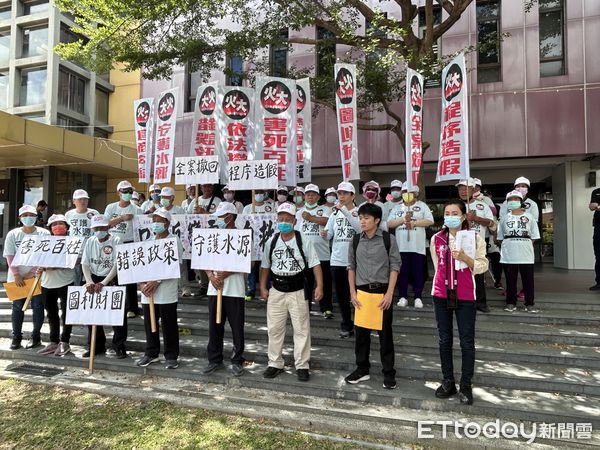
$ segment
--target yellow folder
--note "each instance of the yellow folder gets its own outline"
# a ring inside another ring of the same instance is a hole
[[[357,293],[357,299],[361,306],[360,308],[355,308],[355,317],[354,321],[355,325],[364,328],[374,330],[382,330],[383,312],[379,307],[380,302],[383,300],[384,294],[370,293],[358,290]]]
[[[25,286],[19,287],[13,282],[3,284],[6,291],[7,296],[11,301],[23,299],[27,298],[36,280],[35,278],[24,279]],[[40,295],[42,291],[41,290],[41,285],[39,282],[33,295]]]

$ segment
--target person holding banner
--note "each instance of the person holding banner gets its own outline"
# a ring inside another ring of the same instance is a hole
[[[24,205],[19,210],[19,218],[22,225],[8,232],[4,242],[3,256],[8,264],[7,283],[15,283],[17,287],[25,287],[26,281],[36,277],[37,268],[26,266],[14,266],[12,263],[22,240],[27,236],[36,235],[49,235],[49,231],[35,225],[37,218],[37,209],[30,205]],[[31,303],[33,314],[33,329],[30,340],[25,348],[35,348],[41,346],[41,330],[44,320],[44,308],[41,294],[32,296]],[[25,303],[25,298],[13,300],[11,305],[12,311],[11,317],[12,325],[12,338],[10,349],[15,350],[21,348],[22,336],[22,327],[24,319],[23,307]]]
[[[471,234],[475,248],[468,252],[463,246],[457,246],[459,233],[469,233],[469,222],[467,218],[467,208],[464,202],[458,200],[446,204],[444,211],[444,227],[431,238],[430,251],[435,270],[432,291],[435,314],[439,336],[439,347],[443,380],[434,395],[439,398],[449,398],[457,393],[453,369],[453,316],[456,316],[462,356],[462,361],[459,400],[463,404],[472,404],[473,400],[471,383],[474,372],[475,356],[475,338],[476,300],[474,276],[485,273],[488,269],[488,261],[486,257],[486,245],[480,233]]]
[[[395,358],[392,326],[393,324],[393,308],[392,304],[396,281],[400,270],[400,255],[396,244],[387,231],[381,230],[379,226],[382,219],[382,210],[379,206],[367,203],[358,209],[361,233],[354,236],[352,244],[349,248],[348,267],[348,278],[352,303],[356,309],[355,321],[356,337],[355,343],[356,369],[344,379],[348,384],[356,384],[370,379],[370,364],[369,360],[371,335],[371,330],[377,330],[380,343],[380,354],[384,378],[383,387],[387,389],[396,389],[396,384],[394,363]]]
[[[218,197],[214,195],[214,184],[202,184],[201,187],[202,196],[198,197],[196,206],[196,199],[191,200],[188,206],[187,213],[190,214],[213,214],[215,211],[218,205],[222,200]]]
[[[41,274],[42,297],[45,308],[50,330],[50,343],[37,352],[40,354],[47,355],[64,356],[70,352],[70,340],[72,329],[72,325],[66,325],[66,313],[68,297],[68,287],[74,284],[75,280],[75,270],[67,268],[40,268],[37,270],[43,270]],[[48,226],[53,236],[67,236],[69,229],[66,217],[62,215],[53,214],[48,220]],[[59,321],[59,310],[58,301],[60,301],[61,317]],[[62,320],[62,333],[60,333],[60,328]]]
[[[86,283],[86,290],[90,293],[100,293],[105,286],[115,286],[117,272],[116,261],[116,247],[121,243],[120,238],[109,234],[109,223],[105,216],[100,215],[92,218],[92,226],[93,236],[86,241],[82,257],[82,268]],[[123,359],[127,357],[126,349],[127,331],[127,321],[124,314],[121,326],[113,326],[112,349],[116,358]],[[106,350],[106,336],[103,326],[97,327],[95,355],[105,354]],[[90,357],[92,327],[91,324],[88,328],[88,350],[83,354],[84,358]]]
[[[425,282],[427,269],[426,260],[426,236],[425,229],[434,223],[433,216],[430,209],[424,202],[418,201],[419,187],[415,185],[411,187],[405,182],[402,187],[402,196],[403,202],[393,208],[387,222],[389,230],[396,229],[395,236],[402,260],[402,265],[398,279],[399,295],[398,307],[407,307],[408,287],[411,283],[414,291],[414,308],[423,308],[422,295]]]
[[[323,205],[327,207],[332,208],[337,202],[337,192],[335,188],[333,187],[329,187],[325,192],[325,201]]]
[[[109,220],[110,234],[119,237],[121,243],[128,243],[133,242],[133,216],[142,213],[142,209],[130,203],[134,188],[129,181],[124,180],[118,183],[117,190],[120,198],[119,202],[108,204],[103,215]],[[127,318],[134,318],[139,315],[140,311],[137,294],[137,287],[135,283],[125,285],[128,309]],[[153,185],[156,191],[157,185]]]
[[[182,207],[174,204],[175,194],[175,190],[171,187],[164,187],[161,189],[160,200],[160,207],[165,209],[172,214],[186,214]]]
[[[156,209],[160,208],[160,202],[161,186],[157,184],[151,184],[149,190],[150,198],[143,203],[141,207],[143,214],[149,214],[153,213]]]
[[[305,189],[305,207],[297,211],[302,219],[300,231],[302,234],[303,241],[309,241],[313,244],[318,255],[323,275],[323,282],[324,288],[323,297],[319,303],[321,313],[325,319],[333,319],[332,307],[332,285],[330,263],[331,254],[328,240],[321,235],[331,213],[331,208],[324,206],[319,206],[320,194],[319,187],[314,184],[308,184]],[[309,310],[315,286],[315,281],[311,271],[306,271],[305,297],[309,303]]]
[[[89,200],[89,195],[84,189],[78,189],[73,192],[73,203],[75,208],[70,210],[65,213],[65,217],[69,225],[69,236],[89,238],[91,234],[91,218],[100,213],[94,209],[88,208]],[[83,277],[80,264],[75,265],[75,286],[81,286]]]
[[[223,344],[225,320],[229,320],[233,341],[233,350],[230,371],[234,376],[241,376],[244,372],[243,368],[245,305],[244,297],[245,289],[245,278],[244,273],[206,271],[210,283],[208,291],[209,325],[209,338],[207,348],[208,366],[202,371],[205,375],[223,368]],[[221,202],[214,213],[217,217],[217,224],[220,229],[236,229],[235,223],[237,215],[237,210],[232,202]],[[218,290],[222,291],[222,315],[220,323],[216,323],[217,298]]]
[[[243,213],[244,205],[239,201],[235,199],[235,191],[230,190],[229,186],[225,185],[222,190],[224,198],[224,201],[231,203],[235,206],[238,215]]]
[[[300,209],[304,207],[305,201],[305,191],[304,187],[296,186],[292,192],[292,199],[297,209]]]
[[[316,301],[320,301],[323,294],[323,279],[318,257],[313,245],[310,241],[303,241],[300,233],[294,230],[297,209],[290,203],[283,203],[277,208],[278,233],[266,243],[261,266],[260,281],[261,296],[267,300],[268,355],[268,367],[263,374],[264,378],[274,378],[283,372],[284,364],[282,353],[286,330],[287,317],[290,316],[293,328],[294,352],[295,365],[298,381],[309,381],[309,365],[311,344],[309,311],[304,293],[305,271],[312,268],[316,282],[314,297]],[[273,286],[267,291],[267,281],[270,276]]]
[[[192,184],[186,184],[186,198],[182,201],[181,206],[186,213],[191,202],[193,202],[195,198],[196,186]]]
[[[354,335],[354,330],[347,270],[349,246],[355,234],[361,231],[358,216],[358,209],[354,203],[355,189],[351,182],[343,182],[338,185],[337,193],[339,200],[334,206],[332,214],[329,218],[322,236],[332,241],[330,262],[332,279],[335,285],[336,295],[342,317],[341,325],[340,338],[345,339]]]
[[[390,185],[391,189],[390,194],[392,198],[391,200],[385,202],[383,206],[383,221],[388,221],[391,212],[394,208],[402,203],[402,191],[403,183],[398,180],[393,180]]]
[[[178,290],[178,279],[167,279],[140,283],[140,289],[142,293],[142,299],[144,322],[146,334],[146,347],[144,356],[136,362],[137,366],[144,367],[159,361],[160,345],[159,331],[152,332],[149,296],[153,296],[155,319],[160,319],[162,330],[164,346],[165,368],[170,369],[176,369],[179,365],[178,359],[179,355],[179,332],[177,320]],[[154,234],[151,240],[165,239],[175,237],[170,232],[171,215],[165,208],[160,208],[153,213],[152,230]],[[177,239],[178,255],[183,255],[183,248],[179,239]]]

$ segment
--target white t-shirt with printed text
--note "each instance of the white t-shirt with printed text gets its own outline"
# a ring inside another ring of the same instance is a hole
[[[22,240],[26,237],[37,235],[50,235],[49,231],[40,227],[35,227],[35,230],[31,233],[25,233],[20,227],[9,231],[6,236],[4,243],[3,255],[6,259],[7,256],[15,256]],[[26,275],[34,268],[27,266],[18,266],[18,273],[22,276]],[[9,267],[7,275],[7,282],[15,282],[14,275],[11,269]]]
[[[401,224],[395,230],[395,235],[399,251],[402,253],[406,252],[426,255],[426,227],[416,227],[411,230],[407,230],[405,224]],[[403,203],[401,203],[394,207],[390,213],[388,220],[390,221],[400,219],[410,210],[412,213],[413,220],[428,220],[433,222],[433,217],[430,208],[423,201],[416,201],[415,204],[409,207]]]
[[[281,276],[291,276],[296,275],[305,269],[304,261],[298,247],[298,244],[295,236],[288,241],[284,241],[278,233],[267,242],[265,248],[260,268],[269,269],[276,275]],[[321,264],[313,245],[310,241],[302,241],[302,247],[309,269]],[[278,237],[273,253],[273,257],[271,261],[270,251],[272,240]]]
[[[501,219],[498,231],[498,239],[503,242],[500,249],[501,257],[501,263],[508,264],[534,264],[535,260],[533,245],[533,240],[540,238],[539,229],[538,225],[531,214],[526,212],[520,215],[514,215],[510,211],[506,216]]]
[[[121,207],[118,202],[107,205],[104,215],[106,218],[110,220],[116,217],[129,214],[136,215],[142,214],[142,209],[137,206],[130,204],[125,207]],[[121,239],[121,243],[133,242],[133,220],[127,220],[129,221],[122,222],[109,229],[110,234],[117,236]]]

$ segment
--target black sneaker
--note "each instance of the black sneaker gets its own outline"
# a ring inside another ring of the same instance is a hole
[[[13,338],[11,342],[10,349],[11,350],[16,350],[20,348],[21,348],[21,344],[22,340],[18,338]]]
[[[38,339],[31,338],[27,343],[25,347],[27,349],[31,349],[39,347],[42,345],[41,339],[37,338]]]
[[[476,309],[481,312],[485,313],[489,313],[490,311],[490,310],[489,306],[485,303],[477,303],[476,305]]]
[[[178,360],[166,360],[165,365],[166,369],[172,369],[170,370],[176,369],[179,367],[179,363]]]
[[[271,379],[276,377],[280,374],[284,372],[284,371],[285,370],[270,366],[264,371],[263,376],[264,378]]]
[[[473,400],[472,387],[469,385],[461,385],[460,387],[459,398],[461,404],[469,405],[473,405]]]
[[[140,367],[145,367],[149,366],[149,365],[160,361],[161,360],[157,357],[150,357],[146,355],[143,356],[143,357],[136,362],[136,365]]]
[[[345,377],[345,382],[349,384],[357,384],[364,381],[368,381],[370,378],[370,374],[363,369],[356,368],[352,373]]]
[[[593,291],[600,290],[600,284],[597,284],[592,286],[588,289],[591,291]]]
[[[230,372],[232,375],[237,377],[242,375],[244,374],[244,370],[242,365],[237,363],[233,363],[230,368]]]
[[[224,368],[223,362],[219,363],[211,362],[202,370],[202,374],[206,375],[212,373],[216,371]]]
[[[298,381],[304,381],[302,382],[308,381],[310,377],[309,370],[307,369],[297,369],[297,375]]]
[[[397,387],[397,383],[395,379],[393,378],[386,379],[384,378],[383,388],[393,390],[391,389],[395,389]]]
[[[330,320],[334,318],[332,311],[328,310],[324,312],[323,313],[323,317],[328,320]]]
[[[436,389],[435,396],[438,398],[448,398],[456,394],[457,392],[456,386],[454,381],[443,380],[440,386]]]
[[[114,357],[117,359],[124,359],[128,357],[126,350],[122,349],[117,349],[114,353]]]
[[[104,355],[106,354],[106,350],[96,350],[95,355],[95,356]],[[91,353],[89,349],[82,354],[82,358],[89,358]]]
[[[341,339],[346,339],[351,337],[354,336],[354,332],[353,330],[351,331],[341,331],[339,335]]]

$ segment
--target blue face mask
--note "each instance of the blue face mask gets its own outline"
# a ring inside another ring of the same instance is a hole
[[[20,219],[22,223],[25,227],[32,227],[36,223],[37,217],[29,216],[24,216],[20,218]]]
[[[293,231],[293,226],[291,223],[285,222],[278,222],[277,226],[280,233],[288,233],[292,231]]]
[[[444,224],[447,228],[451,229],[455,229],[460,227],[462,223],[462,220],[460,216],[444,216]]]
[[[217,218],[215,222],[216,226],[221,229],[225,229],[227,227],[227,223],[226,223],[225,219],[221,218]]]
[[[155,202],[157,202],[160,198],[160,194],[158,193],[155,193],[151,194],[151,199]]]
[[[127,202],[131,201],[132,197],[132,194],[130,193],[122,193],[121,196],[122,200],[126,202]]]
[[[106,231],[96,231],[95,230],[94,235],[97,239],[104,239],[108,234],[108,232]]]
[[[522,206],[520,201],[508,201],[507,204],[507,209],[510,210],[520,209]]]
[[[394,190],[396,191],[391,191],[391,194],[394,199],[398,199],[401,198],[402,194],[401,191]]]
[[[301,196],[294,196],[294,198],[293,198],[295,203],[297,204],[301,204],[303,201],[303,197]]]
[[[160,222],[155,222],[151,223],[151,229],[154,234],[160,234],[164,232],[166,228],[165,229],[165,224]]]
[[[255,194],[255,196],[254,197],[256,202],[263,202],[265,198],[264,199],[265,195],[266,194],[262,194],[258,193],[260,194]]]

